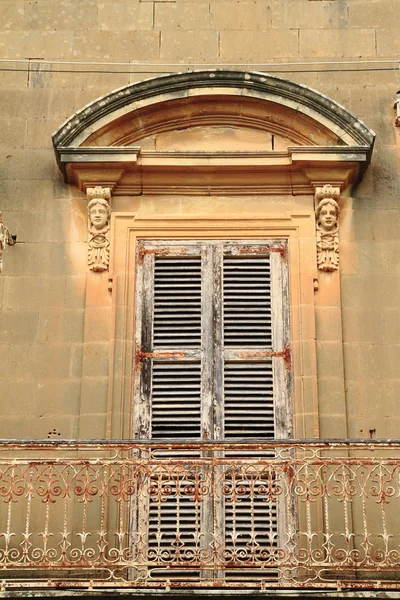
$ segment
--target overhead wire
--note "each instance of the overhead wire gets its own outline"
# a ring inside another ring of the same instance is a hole
[[[48,60],[36,57],[23,59],[0,59],[0,68],[0,72],[25,72],[36,71],[41,73],[114,74],[166,74],[173,73],[176,68],[183,70],[225,69],[232,68],[250,70],[257,70],[261,72],[290,73],[314,73],[396,71],[400,69],[400,59],[320,61],[277,62],[265,63],[172,63],[135,62],[83,61]],[[47,65],[60,65],[68,67],[87,66],[87,69],[77,68],[55,68]],[[7,66],[1,66],[6,64],[10,65],[14,63],[19,65],[26,64],[26,68]],[[92,67],[114,67],[114,69],[96,69]],[[129,67],[129,70],[122,70],[117,67]]]

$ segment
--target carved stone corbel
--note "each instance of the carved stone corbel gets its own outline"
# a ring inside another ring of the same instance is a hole
[[[89,269],[95,272],[100,272],[107,271],[109,267],[110,245],[110,226],[111,208],[110,204],[111,198],[111,189],[97,186],[93,188],[87,188],[88,206],[87,205],[88,217],[88,263]]]
[[[400,89],[397,93],[397,98],[394,104],[394,108],[396,109],[395,126],[398,127],[400,127]]]
[[[319,270],[327,272],[332,272],[338,269],[339,265],[339,222],[338,222],[340,210],[338,203],[340,196],[340,187],[328,184],[316,188],[315,198],[316,202],[316,233],[317,255],[317,265]]]
[[[3,222],[2,214],[0,211],[0,272],[2,272],[3,266],[3,252],[6,245],[13,246],[16,242],[16,236],[12,236],[10,231]]]

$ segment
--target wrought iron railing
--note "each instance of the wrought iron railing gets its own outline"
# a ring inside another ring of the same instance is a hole
[[[400,441],[349,441],[319,440],[203,442],[153,441],[128,442],[28,441],[3,440],[0,444],[0,575],[2,589],[27,587],[231,588],[400,588]]]

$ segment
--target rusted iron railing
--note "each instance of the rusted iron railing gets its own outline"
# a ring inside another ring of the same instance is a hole
[[[245,441],[226,442],[130,441],[126,442],[30,441],[3,440],[0,444],[0,575],[3,589],[24,587],[127,588],[337,588],[383,588],[400,589],[400,441],[333,440]]]

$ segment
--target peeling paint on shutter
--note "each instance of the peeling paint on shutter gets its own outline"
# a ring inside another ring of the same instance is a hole
[[[157,439],[170,437],[175,438],[199,438],[201,433],[201,375],[200,364],[190,363],[172,363],[154,362],[153,370],[151,416],[151,429],[152,437]]]
[[[187,439],[281,438],[291,436],[290,373],[287,366],[289,336],[288,289],[285,242],[277,240],[242,241],[219,240],[185,241],[140,241],[137,277],[136,313],[136,337],[138,373],[135,384],[134,429],[138,437]],[[224,476],[226,488],[233,490],[223,498],[203,498],[201,504],[186,497],[180,491],[191,483],[191,474],[152,482],[169,489],[168,496],[150,499],[147,505],[138,508],[148,542],[148,551],[174,560],[174,553],[183,546],[192,557],[191,550],[209,546],[214,537],[224,541],[226,555],[245,556],[249,549],[273,553],[286,518],[279,505],[254,492],[263,485],[262,480],[251,481],[240,472],[240,468],[232,467]],[[152,576],[175,578],[200,577],[199,572],[184,566],[153,571]],[[262,572],[245,568],[246,576],[259,578]],[[235,487],[241,490],[240,502],[232,502]],[[235,578],[235,569],[227,569],[222,576]],[[230,452],[224,456],[233,459],[238,452]],[[176,451],[167,457],[183,455]],[[268,476],[273,482],[275,474],[269,472]],[[241,456],[254,455],[241,451]],[[268,569],[268,577],[275,577]]]
[[[256,362],[252,363],[245,362],[225,363],[224,372],[224,392],[225,406],[224,413],[226,438],[275,438],[275,432],[273,374],[272,361],[265,363]]]
[[[154,323],[153,344],[154,348],[161,347],[179,348],[196,346],[200,348],[201,340],[201,257],[182,258],[178,257],[165,258],[156,256],[155,261],[154,286]]]
[[[269,257],[239,258],[225,255],[223,265],[224,281],[223,286],[224,300],[223,304],[224,318],[224,346],[243,346],[247,347],[272,345],[271,322],[271,295],[270,262]]]

